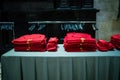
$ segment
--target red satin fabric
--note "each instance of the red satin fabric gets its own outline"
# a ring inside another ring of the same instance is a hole
[[[96,40],[95,39],[91,37],[91,35],[84,33],[78,33],[72,32],[74,33],[70,33],[66,34],[65,38],[64,39],[64,47],[67,52],[79,52],[92,51],[96,51],[97,46],[96,45]]]
[[[65,49],[65,51],[70,52],[93,52],[97,50],[95,49],[88,49],[90,50],[82,49],[83,50],[79,49]]]
[[[68,44],[73,43],[82,43],[82,42],[81,38],[78,38],[72,37],[70,38],[66,38],[66,41]],[[85,43],[95,43],[96,40],[92,38],[86,38],[82,37],[85,39],[84,42]]]
[[[32,34],[28,35],[24,35],[18,38],[13,40],[12,43],[15,44],[26,44],[26,42],[28,39],[32,39],[33,40],[29,42],[32,44],[38,43],[43,44],[46,42],[46,38],[45,35],[41,34]]]
[[[103,51],[113,50],[114,48],[114,46],[112,45],[113,44],[104,40],[100,40],[97,42],[97,46],[98,50]]]
[[[47,50],[50,51],[57,51],[58,39],[57,37],[51,37],[48,42],[47,45]]]
[[[111,38],[111,42],[115,47],[116,49],[120,50],[120,34],[114,34],[116,35],[112,35]]]
[[[48,42],[49,43],[58,43],[58,38],[56,37],[51,37]]]
[[[46,39],[45,35],[41,34],[31,34],[27,35],[24,35],[18,38],[13,40],[12,42],[14,45],[15,52],[16,51],[46,51]]]
[[[44,46],[43,48],[39,47],[29,47],[31,48],[25,47],[15,47],[14,50],[17,51],[38,51],[42,52],[46,51],[46,48]]]
[[[67,33],[66,36],[67,38],[71,37],[70,38],[72,37],[79,38],[85,37],[83,38],[91,38],[91,35],[90,35],[86,33],[82,33],[70,32],[71,33]]]

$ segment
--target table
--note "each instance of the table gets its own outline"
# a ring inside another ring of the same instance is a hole
[[[95,51],[97,52],[68,52],[64,51],[63,45],[59,45],[58,47],[58,51],[56,52],[16,52],[13,49],[2,55],[1,59],[2,69],[2,80],[120,80],[120,51],[117,50],[105,52]]]

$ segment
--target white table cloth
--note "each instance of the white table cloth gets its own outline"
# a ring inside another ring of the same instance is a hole
[[[2,80],[120,80],[120,51],[117,50],[105,52],[95,51],[97,52],[68,52],[64,51],[63,45],[59,45],[58,47],[58,51],[56,52],[16,52],[13,49],[2,55],[1,59],[2,69]]]

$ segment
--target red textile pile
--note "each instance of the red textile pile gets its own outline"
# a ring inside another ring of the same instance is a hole
[[[91,35],[84,33],[80,33],[70,32],[72,33],[67,33],[67,34],[64,39],[64,49],[68,52],[81,52],[92,51],[96,51],[97,46],[96,45],[96,40],[95,39],[91,37]]]
[[[116,35],[112,35],[111,38],[111,42],[115,47],[116,49],[120,50],[120,34],[114,34]]]
[[[104,51],[113,50],[114,48],[115,47],[111,44],[113,43],[107,42],[104,40],[99,40],[97,43],[97,47],[99,51]]]
[[[47,50],[50,51],[57,51],[58,39],[57,37],[51,37],[48,42],[47,45]]]
[[[17,51],[46,51],[46,36],[42,34],[31,34],[29,35],[24,35],[18,38],[13,40],[12,42],[14,45],[14,50]]]

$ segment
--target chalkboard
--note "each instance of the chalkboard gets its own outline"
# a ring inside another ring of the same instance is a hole
[[[65,36],[68,32],[76,32],[87,33],[91,35],[93,37],[95,37],[95,33],[96,29],[95,22],[93,21],[89,22],[85,21],[87,22],[73,21],[35,21],[33,22],[29,22],[25,25],[19,24],[18,26],[16,25],[14,29],[15,29],[15,36],[16,38],[26,34],[34,34],[38,33],[46,35],[47,39],[47,40],[51,37],[58,37],[59,41],[59,43],[63,43],[63,40]]]
[[[11,41],[15,38],[17,38],[23,35],[28,34],[34,34],[38,33],[46,35],[47,39],[47,40],[51,37],[58,37],[59,39],[59,43],[63,43],[63,40],[65,36],[68,32],[76,32],[87,33],[91,35],[93,37],[95,37],[95,31],[97,30],[96,25],[94,21],[89,22],[85,21],[87,22],[73,21],[34,21],[36,22],[20,23],[22,24],[18,23],[20,24],[12,23],[0,23],[0,45],[2,46],[11,45]]]
[[[14,22],[0,22],[0,45],[1,53],[5,52],[12,48],[12,46],[11,41],[15,38],[14,33]]]

